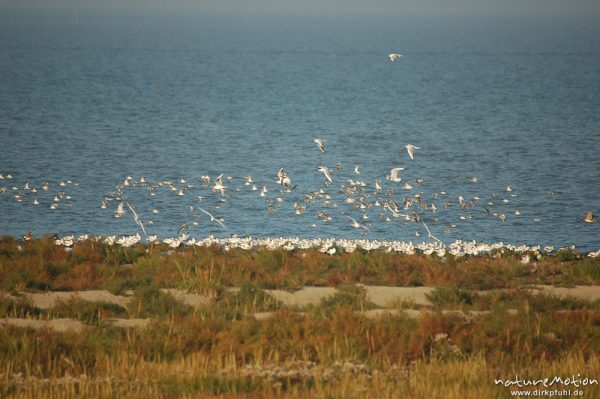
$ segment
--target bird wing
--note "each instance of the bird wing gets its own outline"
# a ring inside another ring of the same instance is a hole
[[[127,205],[128,207],[131,211],[134,216],[134,219],[136,223],[140,226],[145,236],[147,237],[147,234],[143,225],[138,215],[130,204],[127,201]]]
[[[224,224],[207,211],[200,207],[198,207],[198,209],[210,217],[213,222],[215,221],[220,224],[223,228],[226,228]]]
[[[317,138],[313,140],[317,145],[319,149],[323,152],[324,152],[324,148],[325,146],[326,140]]]
[[[397,179],[398,175],[398,173],[404,170],[405,168],[398,167],[396,168],[391,169],[390,173],[390,177],[393,179]]]
[[[332,183],[332,176],[330,171],[328,168],[321,166],[318,169],[319,171],[323,173],[326,179],[331,183]]]

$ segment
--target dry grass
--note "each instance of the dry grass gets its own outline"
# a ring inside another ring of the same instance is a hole
[[[70,253],[46,238],[23,244],[6,237],[0,241],[0,286],[5,290],[112,288],[113,292],[134,289],[133,299],[127,307],[73,300],[42,311],[19,299],[0,298],[0,316],[36,318],[72,317],[93,325],[81,332],[56,333],[50,330],[27,330],[8,327],[0,328],[0,397],[23,398],[35,397],[228,398],[507,398],[509,388],[495,386],[494,378],[510,378],[517,374],[534,378],[579,374],[600,379],[600,304],[568,299],[559,299],[517,291],[478,294],[474,289],[514,287],[524,283],[598,283],[599,261],[563,254],[538,261],[536,272],[521,264],[519,256],[448,258],[360,252],[330,256],[314,251],[223,251],[218,248],[190,248],[173,252],[162,246],[123,248],[106,246],[90,240],[76,245]],[[368,284],[403,285],[434,285],[441,287],[430,296],[435,308],[417,320],[401,314],[370,319],[356,313],[372,307],[357,282]],[[340,293],[299,315],[264,293],[263,288],[294,288],[309,283],[339,285]],[[214,293],[212,304],[196,308],[186,307],[158,289],[166,287],[182,288],[201,293]],[[153,317],[149,328],[121,329],[100,321],[115,316],[130,318]],[[473,318],[457,317],[441,312],[447,309],[490,311]],[[256,321],[253,312],[275,311],[273,318]],[[585,388],[585,397],[600,397],[598,385]],[[226,286],[241,286],[239,292],[226,292]]]
[[[305,285],[328,286],[357,283],[370,285],[407,286],[451,286],[474,289],[507,288],[525,284],[600,284],[600,258],[584,258],[577,254],[567,252],[543,258],[531,264],[523,265],[519,255],[509,253],[486,256],[445,257],[357,251],[351,253],[323,254],[316,250],[269,250],[260,248],[249,251],[238,249],[227,251],[217,247],[193,247],[172,251],[165,244],[124,248],[117,245],[111,246],[90,240],[75,244],[71,252],[55,245],[52,238],[44,238],[22,243],[6,237],[0,240],[0,288],[4,290],[70,290],[105,288],[117,292],[142,286],[183,288],[194,292],[218,297],[226,286],[240,286],[247,281],[261,288],[298,289]]]

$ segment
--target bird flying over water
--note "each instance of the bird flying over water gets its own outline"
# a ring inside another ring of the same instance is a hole
[[[226,228],[224,224],[218,219],[216,218],[211,214],[202,208],[198,207],[198,209],[210,217],[211,221],[219,223],[223,228]]]
[[[400,54],[394,53],[390,53],[391,54],[388,54],[389,59],[393,62],[397,60],[403,56]]]
[[[397,167],[392,169],[391,168],[390,175],[385,177],[392,182],[401,182],[401,178],[398,177],[398,173],[404,170],[405,168],[400,167]]]
[[[121,217],[125,212],[124,207],[124,203],[122,200],[118,205],[116,210],[114,216],[118,218],[119,217]]]
[[[224,195],[224,189],[227,187],[223,186],[222,180],[223,174],[220,174],[215,180],[214,185],[212,189],[213,192],[220,191],[221,195]]]
[[[326,140],[318,138],[314,139],[313,142],[317,145],[321,152],[325,152],[325,150]]]
[[[318,169],[318,171],[323,173],[329,185],[330,184],[332,183],[332,177],[331,172],[327,167],[319,166]]]
[[[145,236],[147,237],[147,234],[143,225],[138,215],[135,211],[133,207],[127,202],[126,204],[131,211],[134,217],[135,222],[140,226]]]
[[[352,222],[352,227],[357,229],[359,228],[363,228],[368,231],[370,230],[365,226],[358,223],[355,219],[348,215],[344,215]]]
[[[278,172],[278,181],[280,185],[290,188],[291,180],[287,175],[283,168],[281,168]]]
[[[414,159],[414,150],[417,150],[421,148],[415,146],[411,144],[407,144],[405,147],[411,160]]]

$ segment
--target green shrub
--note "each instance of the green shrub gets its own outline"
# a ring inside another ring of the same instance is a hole
[[[158,288],[152,287],[141,287],[136,290],[133,298],[128,307],[128,311],[131,316],[135,318],[163,318],[174,315],[180,317],[193,313],[193,308],[178,301],[169,294],[161,292]]]

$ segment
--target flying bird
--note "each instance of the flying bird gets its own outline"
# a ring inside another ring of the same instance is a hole
[[[218,219],[216,218],[211,214],[202,208],[198,207],[198,209],[210,217],[211,221],[219,223],[223,228],[226,228],[224,224]]]
[[[318,171],[323,173],[328,183],[328,184],[332,184],[332,177],[331,172],[327,167],[319,166],[318,169]]]
[[[114,216],[115,217],[117,218],[122,216],[125,212],[124,207],[124,203],[122,200],[118,205],[116,210]]]
[[[326,140],[318,138],[317,138],[312,141],[317,145],[321,152],[325,152],[325,150]]]
[[[421,148],[415,146],[411,144],[409,144],[405,146],[405,147],[411,160],[414,159],[414,150],[417,150]]]
[[[278,172],[278,181],[280,185],[290,188],[291,181],[289,177],[287,175],[284,170],[284,168],[281,168]]]
[[[143,225],[138,215],[135,211],[133,207],[127,202],[126,204],[131,211],[134,217],[135,222],[139,225],[143,232],[146,237],[147,237],[147,234]]]
[[[358,223],[355,219],[348,215],[344,215],[352,222],[352,227],[356,229],[360,228],[364,228],[365,230],[370,231],[367,227]]]
[[[223,197],[224,193],[224,189],[227,187],[223,186],[222,180],[223,174],[220,174],[215,180],[212,190],[213,192],[220,191],[220,192]]]
[[[406,168],[399,167],[397,167],[392,169],[391,168],[390,175],[385,178],[393,182],[401,182],[401,178],[398,177],[398,173],[404,170]]]
[[[393,62],[401,58],[403,56],[400,54],[394,53],[390,53],[389,55],[388,53],[389,60]]]

